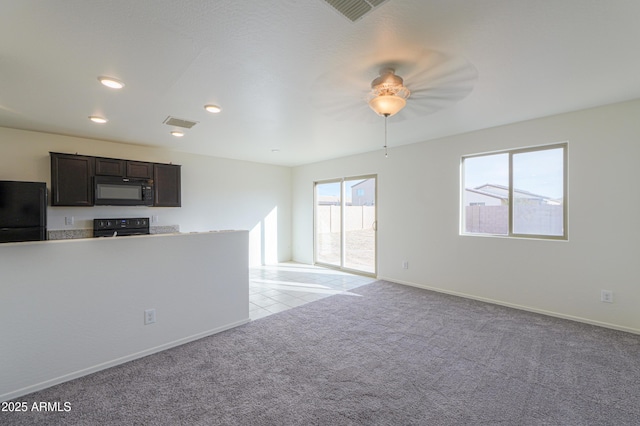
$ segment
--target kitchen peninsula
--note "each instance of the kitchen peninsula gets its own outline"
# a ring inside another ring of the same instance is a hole
[[[0,266],[2,285],[0,312],[2,347],[0,357],[0,400],[6,400],[225,330],[248,322],[248,230],[183,234],[166,234],[112,238],[97,238],[0,244]]]

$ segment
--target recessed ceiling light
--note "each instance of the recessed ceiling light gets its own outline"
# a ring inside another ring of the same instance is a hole
[[[171,135],[175,136],[176,137],[183,137],[184,135],[184,133],[180,131],[171,131]]]
[[[221,107],[220,107],[216,105],[209,104],[204,106],[205,110],[212,113],[217,113],[221,112]]]
[[[274,153],[278,153],[281,151],[278,149],[272,149],[271,152]]]
[[[100,82],[100,83],[107,87],[115,89],[120,89],[122,88],[126,85],[121,81],[112,77],[102,76],[101,76],[97,78]]]
[[[104,124],[108,122],[109,121],[105,118],[97,116],[89,116],[89,118],[92,122],[100,124]]]

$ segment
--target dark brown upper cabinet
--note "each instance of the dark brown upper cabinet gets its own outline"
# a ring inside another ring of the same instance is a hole
[[[181,207],[181,167],[178,165],[164,164],[154,164],[154,177],[155,199],[154,207]]]
[[[50,153],[51,165],[51,190],[52,194],[51,201],[51,206],[93,206],[94,202],[93,191],[93,181],[95,162],[95,157],[68,154]]]
[[[51,206],[94,206],[94,176],[119,176],[129,178],[154,180],[154,207],[181,207],[181,165],[163,164],[77,155],[50,152],[51,166]]]
[[[135,178],[149,179],[153,179],[153,174],[154,172],[153,167],[153,163],[143,162],[130,161],[126,161],[126,177]]]
[[[95,158],[95,175],[115,176],[119,176],[121,177],[125,176],[125,162],[124,160],[104,158]]]
[[[153,179],[153,163],[107,158],[95,158],[95,175],[100,176],[115,176],[131,178],[148,179]]]

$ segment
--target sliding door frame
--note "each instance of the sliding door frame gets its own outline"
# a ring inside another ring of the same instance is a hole
[[[314,265],[318,265],[324,267],[366,276],[377,277],[378,240],[377,236],[378,212],[378,176],[375,174],[350,176],[339,178],[315,181],[313,183],[313,257]],[[375,219],[373,224],[374,238],[374,247],[373,272],[366,271],[345,267],[346,252],[345,211],[346,213],[345,188],[345,181],[360,180],[375,179],[374,198],[374,211]],[[319,184],[340,183],[340,265],[331,264],[318,261],[317,239],[318,217],[318,193],[317,188]]]

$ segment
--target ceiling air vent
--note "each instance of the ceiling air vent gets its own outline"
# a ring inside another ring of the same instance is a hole
[[[189,129],[193,127],[193,126],[197,124],[197,122],[181,119],[169,116],[164,120],[164,122],[162,123],[172,126],[180,127]]]
[[[327,3],[344,16],[354,22],[361,18],[376,7],[388,0],[324,0]]]

